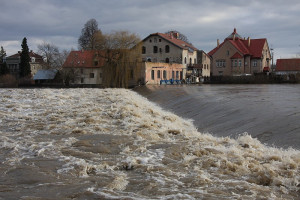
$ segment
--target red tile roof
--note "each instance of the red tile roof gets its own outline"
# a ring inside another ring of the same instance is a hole
[[[104,53],[103,51],[91,50],[87,50],[83,51],[71,51],[63,65],[64,68],[70,67],[87,68],[98,68],[104,65],[105,63]]]
[[[300,71],[300,58],[294,58],[292,59],[277,59],[275,72],[276,71]]]
[[[191,44],[177,38],[175,34],[177,33],[174,32],[172,33],[155,33],[151,34],[142,41],[144,41],[151,36],[157,36],[161,37],[166,40],[170,42],[176,46],[182,49],[189,49],[189,48],[195,51],[195,50],[199,50]]]
[[[226,38],[223,43],[220,44],[220,45],[209,52],[208,55],[212,56],[214,54],[222,47],[224,43],[228,41],[229,42],[244,56],[246,55],[250,55],[253,58],[261,58],[263,49],[264,46],[267,41],[265,38],[261,39],[250,39],[250,46],[248,46],[248,39],[242,39],[238,37],[236,37],[234,41],[233,38]],[[235,32],[237,35],[236,31],[232,33],[234,34]]]
[[[233,59],[243,58],[243,57],[240,53],[237,52],[230,58]]]

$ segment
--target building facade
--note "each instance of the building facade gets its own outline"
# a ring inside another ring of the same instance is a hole
[[[295,74],[300,73],[300,58],[291,58],[289,59],[277,59],[276,65],[275,72],[277,75],[284,75]]]
[[[103,72],[101,67],[104,65],[104,58],[100,56],[100,52],[98,51],[90,50],[86,50],[84,51],[71,51],[63,65],[63,69],[69,71],[70,81],[68,84],[75,85],[102,85]]]
[[[191,44],[181,40],[178,33],[174,31],[169,32],[171,33],[155,33],[151,34],[142,41],[142,60],[145,64],[146,74],[145,73],[146,81],[145,79],[146,84],[159,84],[161,80],[181,80],[186,79],[187,72],[189,66],[193,66],[197,64],[197,49]]]
[[[236,31],[236,29],[234,29],[233,33],[226,38],[225,38],[224,42],[220,44],[219,40],[217,40],[217,47],[210,51],[208,54],[212,59],[211,68],[211,72],[213,76],[229,76],[249,74],[253,75],[253,74],[257,73],[266,72],[270,71],[271,61],[271,56],[269,47],[266,38],[258,39],[242,38]]]
[[[13,75],[17,78],[19,78],[20,68],[20,63],[21,59],[20,58],[21,52],[19,51],[18,53],[8,57],[6,57],[6,61],[8,69],[9,69],[9,73]],[[43,69],[43,68],[46,63],[43,57],[37,54],[32,51],[29,52],[30,59],[30,63],[31,73],[32,77],[36,74],[38,70]]]
[[[162,79],[163,80],[183,80],[185,76],[183,72],[185,67],[181,64],[173,63],[163,63],[155,62],[157,63],[149,62],[144,62],[142,66],[144,71],[144,76],[145,84],[160,84]]]

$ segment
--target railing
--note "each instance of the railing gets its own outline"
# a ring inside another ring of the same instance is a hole
[[[172,84],[170,85],[177,84],[182,84],[182,81],[180,80],[175,80],[171,79],[169,80],[160,80],[160,85],[167,84]]]

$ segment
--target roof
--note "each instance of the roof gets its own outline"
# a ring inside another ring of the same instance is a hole
[[[33,52],[34,51],[30,51],[29,54],[30,57],[34,57],[38,59],[43,59],[43,57],[42,56],[38,54]],[[8,58],[19,58],[21,54],[21,51],[20,51],[17,53],[7,57]]]
[[[192,49],[194,51],[199,50],[191,44],[184,41],[178,38],[177,35],[179,33],[173,32],[170,33],[155,33],[151,34],[142,41],[144,41],[148,38],[152,36],[158,36],[168,41],[178,47],[182,49]]]
[[[247,38],[249,39],[242,39],[236,32],[236,28],[233,33],[230,35],[235,34],[236,34],[236,37],[230,37],[230,36],[225,39],[224,42],[220,44],[220,45],[209,52],[208,55],[212,56],[214,54],[224,45],[224,43],[229,42],[243,55],[241,56],[249,55],[253,58],[261,58],[262,56],[262,51],[264,46],[267,41],[267,39],[266,38],[258,39],[253,39]],[[248,43],[250,39],[250,46],[248,46]],[[234,40],[232,39],[235,38]]]
[[[53,80],[55,77],[58,71],[59,70],[54,69],[51,69],[47,70],[38,70],[36,74],[34,75],[33,80]]]
[[[275,72],[276,71],[300,71],[300,58],[293,58],[291,59],[277,59],[276,66]]]
[[[104,55],[104,51],[94,50],[84,50],[80,51],[71,51],[63,65],[64,68],[70,67],[87,68],[97,68],[103,66],[105,63],[105,59],[103,55]]]
[[[230,58],[233,59],[243,58],[241,54],[237,52]]]

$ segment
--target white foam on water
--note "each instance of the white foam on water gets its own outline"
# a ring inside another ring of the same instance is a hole
[[[74,181],[80,179],[88,181],[92,176],[96,180],[105,182],[99,186],[92,181],[88,191],[109,198],[119,198],[146,199],[150,198],[161,199],[175,198],[184,199],[215,198],[226,199],[295,199],[299,198],[300,174],[300,151],[293,149],[283,149],[266,146],[256,139],[246,134],[242,135],[236,139],[216,137],[209,134],[199,133],[191,120],[184,119],[162,109],[145,98],[129,90],[121,89],[40,89],[26,90],[18,89],[12,90],[0,89],[1,102],[0,109],[1,127],[0,138],[0,151],[5,153],[0,154],[1,162],[13,166],[20,164],[25,159],[46,158],[58,161],[56,173],[74,177]]]

